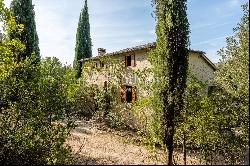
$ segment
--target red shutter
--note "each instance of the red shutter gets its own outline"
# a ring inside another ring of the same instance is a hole
[[[134,85],[132,88],[132,103],[134,104],[136,102],[137,98],[137,89]]]
[[[127,67],[127,56],[125,56],[125,61],[124,59],[125,67]]]
[[[133,62],[135,68],[136,66],[136,57],[135,53],[133,54],[134,64]]]
[[[124,102],[122,103],[126,102],[126,85],[122,85],[121,88],[121,102]]]
[[[107,81],[105,81],[104,83],[104,87],[106,90],[107,86]]]
[[[131,66],[134,66],[135,61],[134,54],[131,54]]]

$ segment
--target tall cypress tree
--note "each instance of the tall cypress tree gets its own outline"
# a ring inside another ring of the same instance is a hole
[[[32,53],[36,54],[35,55],[36,60],[40,61],[40,56],[39,41],[36,29],[35,16],[34,7],[32,4],[32,0],[13,0],[11,3],[11,9],[15,17],[15,19],[18,24],[22,24],[24,25],[24,29],[22,33],[20,34],[16,32],[11,33],[10,37],[13,38],[17,38],[19,39],[25,44],[26,48],[24,52],[18,58],[18,62],[22,59],[26,59],[27,57],[31,57]]]
[[[153,67],[154,75],[157,80],[154,85],[155,90],[154,94],[156,111],[160,112],[163,116],[162,121],[163,119],[162,127],[163,125],[163,141],[167,148],[167,152],[168,164],[171,165],[173,164],[173,138],[175,130],[175,126],[179,116],[183,108],[183,96],[186,85],[188,65],[188,57],[189,35],[189,25],[186,11],[187,9],[186,4],[187,0],[153,0],[154,5],[155,4],[156,8],[155,12],[157,21],[156,31],[157,37],[157,44],[156,48],[152,53],[150,57]]]
[[[90,33],[90,29],[89,18],[88,9],[87,0],[85,0],[85,4],[83,9],[81,11],[79,19],[76,37],[75,57],[74,62],[74,68],[76,72],[76,77],[79,78],[81,77],[82,67],[83,66],[81,62],[79,62],[79,60],[92,57],[92,43]]]

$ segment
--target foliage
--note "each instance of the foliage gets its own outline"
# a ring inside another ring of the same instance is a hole
[[[80,14],[77,31],[76,38],[75,57],[74,64],[74,68],[76,72],[76,77],[79,78],[80,78],[82,70],[82,62],[79,62],[79,60],[92,57],[92,43],[90,33],[89,15],[88,12],[87,0],[85,0],[85,4]]]
[[[249,118],[248,120],[249,112],[249,106],[248,108],[249,100],[249,3],[247,3],[241,7],[243,7],[244,14],[240,22],[236,28],[234,28],[234,36],[227,38],[227,46],[218,52],[222,58],[217,72],[216,73],[215,82],[217,86],[224,90],[226,94],[223,95],[231,100],[234,98],[235,102],[225,104],[229,110],[230,107],[235,108],[234,112],[235,114],[239,115],[238,119],[241,123],[239,127],[241,127],[244,131],[245,135],[248,135],[249,127]],[[237,107],[235,109],[236,104],[237,101]]]
[[[89,87],[84,84],[72,84],[68,91],[68,96],[70,104],[69,115],[70,116],[89,119],[93,117],[95,114],[97,110],[97,104],[94,98],[94,94],[95,90],[94,91],[93,87]]]
[[[199,151],[201,155],[200,157],[207,163],[216,164],[220,163],[229,164],[240,164],[244,159],[244,155],[245,149],[247,145],[246,137],[234,130],[238,127],[237,123],[239,123],[238,118],[241,115],[233,113],[235,109],[236,111],[238,101],[232,98],[223,95],[223,91],[214,92],[208,96],[206,89],[207,85],[199,81],[194,77],[189,77],[188,85],[185,93],[184,108],[185,108],[180,117],[175,136],[176,144],[177,147],[183,146],[184,156],[186,156],[188,150],[195,150],[197,154]],[[230,108],[226,108],[225,103],[235,103]]]
[[[142,133],[144,137],[143,142],[151,149],[155,149],[155,147],[164,147],[162,136],[162,117],[163,115],[156,112],[155,111],[153,106],[154,102],[154,96],[151,94],[147,96],[142,98],[136,103],[134,109],[136,117],[140,122],[141,124],[140,130],[139,128],[141,134]],[[195,114],[198,112],[204,112],[200,109],[204,106],[205,102],[200,101],[204,101],[207,96],[205,88],[206,84],[198,80],[190,71],[188,76],[187,87],[184,94],[184,110],[178,118],[176,129],[177,134],[175,136],[175,142],[180,140],[179,135],[182,134],[187,127],[185,128],[181,125],[191,125],[191,122],[184,121],[184,115],[194,118],[194,113],[196,118],[201,118]],[[154,84],[147,83],[144,83],[148,90]],[[149,75],[150,72],[146,72],[145,75]],[[143,86],[142,82],[139,86]],[[186,105],[193,105],[189,106]]]
[[[35,16],[34,7],[32,4],[32,0],[13,0],[11,3],[11,9],[16,21],[18,25],[23,25],[24,27],[22,33],[18,33],[18,31],[13,31],[10,34],[11,39],[18,39],[25,45],[25,49],[22,53],[18,58],[18,61],[27,57],[31,57],[34,52],[35,58],[36,56],[36,61],[40,61],[40,56],[39,41],[36,29]]]
[[[8,164],[40,164],[45,163],[52,164],[68,162],[68,157],[70,154],[70,148],[63,145],[69,133],[70,126],[66,127],[54,123],[65,118],[65,111],[67,108],[67,104],[66,95],[62,87],[62,82],[51,75],[40,75],[42,70],[36,67],[32,67],[33,65],[27,60],[26,62],[20,63],[18,67],[9,75],[1,80],[0,86],[1,84],[2,93],[1,100],[8,104],[2,109],[1,116],[1,147],[1,163]]]
[[[220,90],[215,91],[213,100],[214,108],[216,112],[224,113],[224,116],[220,116],[224,120],[219,125],[222,131],[221,136],[223,142],[220,142],[220,146],[223,152],[227,151],[227,155],[225,156],[230,162],[230,164],[235,164],[236,160],[236,156],[241,156],[240,153],[248,148],[249,138],[249,3],[242,6],[244,14],[240,22],[236,28],[234,28],[234,36],[227,38],[227,44],[225,48],[221,49],[218,53],[222,58],[217,72],[215,78],[215,84]]]
[[[93,68],[93,64],[97,62],[87,61],[85,62],[83,70],[83,79],[84,85],[90,88],[91,87],[95,102],[96,102],[96,109],[95,118],[100,121],[106,123],[109,127],[119,129],[135,129],[134,117],[131,111],[131,103],[122,103],[120,97],[120,86],[126,73],[126,69],[123,62],[116,58],[108,57],[103,57],[98,61],[105,63],[105,67],[101,67]],[[93,81],[98,80],[99,77],[103,77],[107,78],[107,87],[102,87],[95,84],[92,85]]]
[[[219,138],[217,133],[215,129],[217,121],[218,120],[213,113],[213,109],[211,109],[211,103],[207,95],[207,91],[206,89],[208,85],[200,81],[190,72],[188,78],[187,87],[185,91],[184,100],[184,109],[182,112],[177,124],[175,136],[176,144],[177,147],[181,145],[183,146],[184,158],[184,162],[186,163],[187,150],[202,150],[202,156],[206,157],[203,159],[207,159],[208,153],[209,152],[214,149],[215,146],[214,141]]]
[[[205,85],[198,81],[193,79],[192,83],[188,85],[185,95],[185,106],[177,129],[176,138],[178,140],[188,149],[195,149],[201,151],[202,157],[206,163],[216,164],[220,163],[229,164],[243,164],[245,156],[245,152],[248,147],[249,139],[248,137],[249,133],[249,110],[248,106],[249,100],[249,72],[248,68],[249,58],[249,39],[248,4],[243,5],[244,15],[240,24],[234,29],[235,35],[231,37],[227,38],[227,46],[219,51],[219,53],[222,57],[220,64],[215,76],[213,83],[216,87],[207,95],[204,91]]]
[[[150,61],[153,66],[154,76],[157,80],[154,87],[155,91],[154,94],[155,102],[154,106],[157,112],[163,113],[162,125],[163,129],[163,139],[168,151],[168,160],[169,164],[172,164],[173,146],[173,139],[176,121],[180,113],[183,108],[183,94],[185,90],[186,84],[188,65],[188,55],[189,33],[189,25],[186,11],[187,9],[186,4],[186,0],[154,0],[153,3],[155,4],[156,8],[155,12],[157,21],[156,31],[157,37],[157,43],[156,49],[152,52]]]
[[[72,124],[69,120],[66,126],[60,125],[59,121],[65,120],[65,113],[68,108],[67,93],[68,82],[64,80],[64,71],[57,59],[45,59],[41,61],[41,64],[34,66],[33,63],[36,58],[36,54],[18,62],[16,56],[25,52],[25,45],[18,38],[10,39],[8,35],[13,31],[22,33],[23,26],[17,25],[9,10],[4,7],[3,1],[0,1],[0,20],[3,26],[3,34],[0,43],[0,116],[0,164],[64,164],[70,163],[71,149],[64,145]]]

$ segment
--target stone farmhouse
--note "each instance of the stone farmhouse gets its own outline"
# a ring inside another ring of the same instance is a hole
[[[121,91],[119,92],[121,97],[121,101],[124,102],[132,103],[136,101],[139,95],[144,93],[139,93],[140,87],[136,87],[136,78],[131,77],[128,73],[137,70],[142,70],[147,67],[147,69],[151,67],[148,57],[149,51],[156,47],[156,42],[143,45],[140,45],[135,47],[123,49],[122,50],[110,53],[106,53],[106,50],[102,48],[98,48],[98,56],[83,60],[80,61],[84,64],[92,64],[90,68],[94,69],[95,68],[105,68],[108,64],[107,62],[103,62],[101,59],[105,57],[114,58],[118,59],[118,61],[123,62],[124,66],[127,71],[120,83]],[[206,57],[204,52],[198,51],[190,50],[189,55],[189,68],[192,72],[199,80],[204,82],[208,82],[213,79],[215,70],[216,70],[216,66]],[[87,74],[87,84],[94,84],[100,87],[106,87],[108,83],[108,79],[110,79],[105,72],[99,71],[101,72],[91,72]]]

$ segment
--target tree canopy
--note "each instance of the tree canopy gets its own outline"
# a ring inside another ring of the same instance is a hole
[[[34,52],[34,58],[39,61],[40,59],[40,55],[39,42],[38,35],[36,29],[35,14],[34,7],[32,3],[32,0],[13,0],[11,3],[11,9],[16,21],[18,25],[22,24],[24,27],[22,33],[17,33],[19,32],[13,31],[9,36],[13,39],[18,38],[25,46],[25,51],[17,57],[18,62],[22,59],[26,59],[27,57],[31,57]]]
[[[87,0],[85,0],[85,4],[83,9],[81,11],[79,19],[76,37],[75,55],[74,64],[74,68],[76,72],[76,76],[78,79],[81,75],[82,71],[82,63],[78,61],[80,60],[92,57],[92,44],[90,32],[89,16],[88,9]]]
[[[183,108],[183,95],[185,90],[186,84],[188,65],[188,57],[189,35],[189,25],[186,11],[187,9],[186,4],[186,0],[155,0],[156,11],[157,27],[156,25],[157,43],[156,50],[152,53],[151,60],[152,65],[153,63],[154,76],[157,78],[155,86],[156,109],[160,110],[160,112],[163,112],[163,141],[167,148],[168,152],[168,164],[173,165],[173,139],[175,127],[175,123],[179,115]]]

